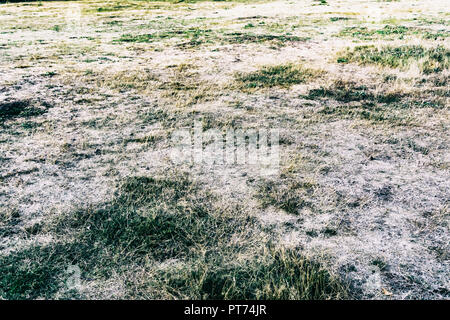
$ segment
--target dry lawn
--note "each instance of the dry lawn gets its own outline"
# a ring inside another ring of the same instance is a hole
[[[449,206],[449,102],[450,26],[448,1],[422,1],[338,0],[177,2],[84,0],[63,2],[0,3],[0,297],[7,299],[65,298],[200,299],[257,298],[280,299],[450,299]],[[255,166],[241,164],[213,167],[191,164],[176,165],[170,158],[173,130],[192,127],[199,120],[205,128],[280,129],[280,173],[266,178]],[[80,282],[75,286],[67,285],[67,270],[72,264],[81,268]]]

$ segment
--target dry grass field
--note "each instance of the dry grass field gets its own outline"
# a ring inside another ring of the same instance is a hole
[[[449,204],[450,195],[449,142],[450,11],[448,1],[392,0],[182,1],[164,2],[137,0],[85,0],[0,3],[0,299],[446,299],[450,299]],[[257,166],[246,164],[216,166],[174,162],[172,134],[182,128],[191,130],[196,122],[204,129],[279,130],[279,173],[265,177]]]

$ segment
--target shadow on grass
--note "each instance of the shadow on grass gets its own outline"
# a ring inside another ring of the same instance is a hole
[[[317,263],[304,258],[297,251],[276,248],[258,237],[262,231],[256,218],[245,215],[236,210],[222,210],[215,205],[216,198],[191,181],[184,175],[178,175],[171,178],[133,177],[126,180],[121,186],[113,201],[99,208],[80,210],[60,217],[42,229],[59,240],[46,245],[35,245],[0,257],[0,296],[6,299],[26,299],[68,297],[79,297],[78,292],[71,292],[65,285],[64,275],[69,265],[77,265],[82,271],[82,281],[104,281],[117,274],[129,283],[126,296],[132,298],[146,297],[150,291],[153,298],[232,299],[334,299],[346,297],[345,287]],[[158,264],[178,260],[178,267],[158,268]],[[149,274],[136,280],[135,269],[146,270]]]

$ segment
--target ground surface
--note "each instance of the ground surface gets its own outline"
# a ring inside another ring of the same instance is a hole
[[[450,299],[449,230],[449,85],[449,14],[447,1],[333,1],[301,1],[207,2],[88,1],[0,4],[0,266],[3,270],[0,293],[4,298],[74,297],[95,298],[147,298],[230,297],[224,294],[216,296],[203,281],[202,290],[172,289],[175,282],[157,280],[161,273],[186,268],[194,243],[177,253],[126,260],[128,245],[113,241],[121,231],[101,239],[83,233],[82,239],[92,239],[91,245],[102,243],[102,255],[118,249],[106,275],[79,251],[60,261],[57,244],[77,241],[78,231],[57,227],[56,218],[104,206],[117,198],[116,191],[128,177],[173,177],[178,182],[185,174],[201,188],[194,202],[204,209],[202,191],[214,195],[214,217],[224,212],[238,218],[251,217],[255,228],[235,228],[237,236],[214,244],[215,251],[234,243],[236,262],[266,241],[277,248],[286,248],[318,262],[347,287],[351,298]],[[169,155],[173,147],[170,138],[175,129],[192,127],[196,119],[206,128],[280,129],[280,171],[276,176],[263,177],[254,166],[237,164],[213,168],[196,164],[175,165]],[[166,200],[166,191],[185,192],[169,183],[162,195],[151,189],[152,201],[138,204],[145,207],[164,206],[174,200],[173,212],[180,207],[192,209],[191,193]],[[81,265],[81,284],[70,294],[50,278],[63,282],[60,271],[70,264]],[[32,247],[58,258],[30,254]],[[195,259],[208,259],[207,251],[199,248]],[[48,260],[60,269],[38,269]],[[82,228],[98,227],[97,222],[83,220]],[[21,271],[22,278],[15,277],[11,267]],[[187,224],[193,235],[198,226]],[[221,261],[204,263],[215,268]],[[127,206],[138,206],[119,197]],[[128,233],[137,241],[138,233]]]

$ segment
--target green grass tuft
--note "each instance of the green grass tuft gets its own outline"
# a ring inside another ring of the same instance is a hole
[[[449,37],[450,33],[444,30],[440,31],[434,31],[421,28],[412,27],[408,27],[400,25],[386,25],[380,29],[370,29],[367,27],[356,26],[348,27],[343,28],[336,36],[341,37],[351,37],[356,38],[362,40],[373,40],[381,38],[387,40],[403,39],[407,36],[418,36],[427,39],[444,39]]]
[[[300,255],[294,250],[275,249],[271,248],[244,263],[233,263],[225,264],[212,260],[205,264],[197,263],[188,268],[179,269],[175,271],[161,273],[160,277],[166,279],[165,284],[169,286],[175,296],[184,298],[189,297],[199,299],[266,299],[270,300],[279,299],[313,300],[326,299],[338,299],[346,297],[345,288],[324,269],[317,263],[311,262]]]
[[[342,63],[355,62],[365,65],[366,64],[372,64],[387,67],[405,69],[411,65],[414,62],[418,63],[422,71],[426,74],[439,72],[449,68],[450,64],[450,51],[444,47],[440,46],[433,48],[426,48],[422,46],[414,45],[406,45],[398,47],[386,46],[379,48],[372,46],[358,46],[341,54],[338,58],[338,62]]]
[[[296,36],[286,35],[262,34],[246,33],[242,32],[220,33],[214,32],[210,29],[190,28],[185,29],[173,30],[154,33],[152,34],[140,34],[136,35],[130,34],[124,34],[119,38],[114,40],[115,43],[149,43],[169,39],[180,39],[182,42],[177,43],[176,46],[180,48],[193,48],[201,45],[219,43],[224,45],[229,44],[263,43],[268,42],[278,46],[279,47],[283,46],[290,42],[305,41],[309,39]]]
[[[288,64],[283,65],[271,66],[265,66],[257,71],[249,73],[241,73],[236,76],[236,79],[243,89],[269,88],[278,86],[283,87],[289,87],[293,85],[303,83],[319,75],[319,71],[306,68],[300,65]]]
[[[286,35],[261,34],[257,34],[237,32],[227,33],[222,41],[222,42],[227,43],[233,44],[238,43],[256,43],[271,42],[279,46],[283,46],[290,42],[305,41],[309,39],[296,36]]]
[[[334,82],[331,86],[327,87],[322,87],[315,89],[310,90],[308,94],[305,98],[314,100],[318,98],[331,98],[338,101],[342,102],[363,101],[367,101],[383,103],[390,103],[399,101],[403,96],[399,93],[379,93],[375,94],[366,86],[362,85],[358,85],[352,82],[338,80]]]
[[[288,213],[298,215],[301,209],[312,205],[305,198],[305,193],[309,192],[315,187],[309,183],[303,183],[289,180],[288,182],[278,183],[274,181],[265,181],[259,185],[257,196],[264,208],[271,205],[281,209]]]
[[[61,246],[56,245],[46,247],[36,246],[23,250],[14,252],[5,257],[0,257],[0,297],[7,299],[24,299],[22,298],[34,299],[42,297],[49,298],[59,290],[58,275],[61,271],[60,267],[63,256],[60,254],[67,255],[67,249]]]
[[[47,112],[46,108],[39,108],[32,106],[30,101],[26,100],[19,100],[17,101],[0,103],[0,123],[9,119],[20,118],[25,118],[37,116],[41,115]]]
[[[405,125],[410,125],[412,120],[408,115],[403,112],[400,113],[397,105],[379,105],[369,102],[370,103],[365,103],[360,106],[326,106],[318,110],[318,113],[330,117],[339,117],[339,119],[358,119],[370,121],[375,124],[380,123],[402,126]]]

